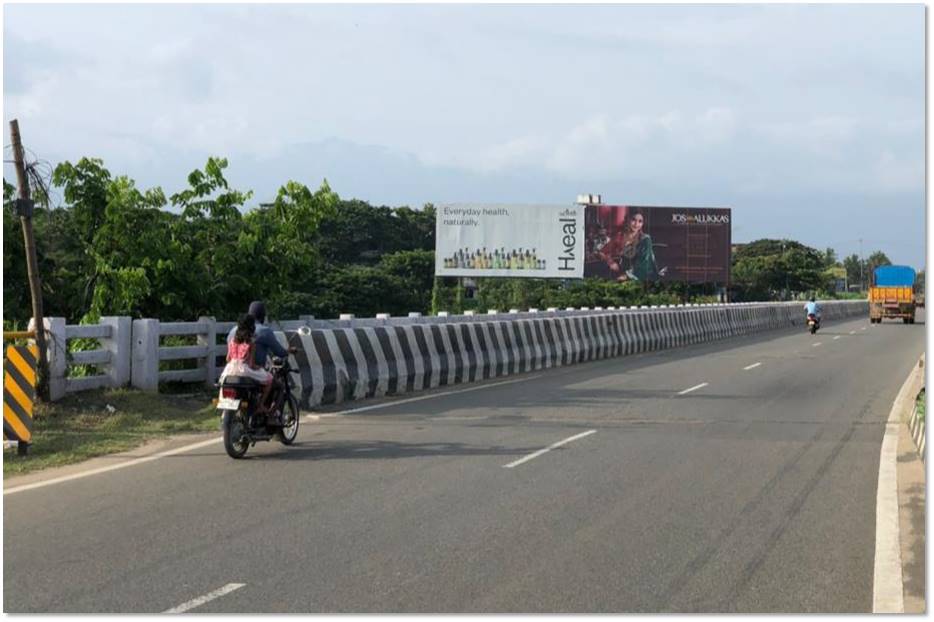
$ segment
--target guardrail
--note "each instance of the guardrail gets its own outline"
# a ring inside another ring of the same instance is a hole
[[[47,358],[49,366],[48,386],[51,400],[58,400],[68,393],[104,387],[123,387],[130,381],[131,317],[106,316],[101,318],[99,324],[89,325],[68,325],[64,318],[48,317],[43,320],[47,338]],[[78,338],[96,339],[101,345],[97,349],[69,352],[68,342]],[[69,375],[70,368],[79,365],[93,365],[102,373],[81,377],[73,377]],[[30,322],[30,329],[34,328],[33,322]]]
[[[136,319],[120,316],[107,316],[94,325],[68,325],[63,318],[44,318],[44,324],[48,336],[49,386],[51,400],[58,400],[68,393],[99,388],[115,388],[129,385],[142,390],[155,391],[161,383],[174,381],[196,383],[213,386],[223,368],[227,334],[236,323],[204,316],[193,322],[162,322],[157,319]],[[305,314],[297,320],[272,323],[276,331],[294,331],[301,327],[322,330],[354,329],[529,320],[547,318],[575,318],[608,313],[626,315],[651,311],[735,309],[751,309],[764,306],[798,305],[802,303],[752,303],[715,303],[672,305],[659,305],[558,308],[478,312],[470,311],[455,316],[443,311],[434,316],[425,316],[414,312],[400,318],[378,313],[375,318],[358,318],[350,314],[341,314],[340,319],[324,320]],[[69,352],[69,341],[79,338],[98,340],[100,347],[90,350]],[[79,365],[94,366],[99,373],[85,376],[69,375]],[[183,345],[166,344],[165,339],[173,337],[193,337],[194,343]],[[184,361],[182,369],[164,369],[163,362]]]

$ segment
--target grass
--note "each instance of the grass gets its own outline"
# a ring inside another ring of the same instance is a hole
[[[923,388],[917,397],[916,401],[916,405],[918,413],[918,418],[920,422],[925,423],[925,405],[926,401],[925,396],[925,391]]]
[[[193,394],[189,384],[187,393],[149,393],[128,389],[88,391],[69,395],[58,402],[35,404],[33,441],[26,456],[17,455],[16,449],[3,450],[3,477],[20,475],[51,467],[76,463],[94,457],[130,450],[151,439],[177,434],[203,432],[219,429],[216,411],[212,404],[213,393],[202,389]]]

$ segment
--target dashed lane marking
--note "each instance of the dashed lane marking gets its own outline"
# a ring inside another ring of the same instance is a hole
[[[230,593],[245,586],[243,583],[230,583],[222,587],[209,593],[172,608],[163,612],[165,614],[176,614],[185,612],[200,606],[210,601]]]
[[[596,433],[596,430],[588,430],[588,431],[572,436],[552,444],[547,447],[532,453],[522,458],[503,466],[503,468],[513,468],[542,455],[556,448],[579,439]]]
[[[759,366],[761,366],[762,362],[757,362],[755,363],[747,366],[742,369],[746,370],[750,370]]]
[[[683,395],[704,387],[709,385],[709,383],[705,382],[684,390],[678,393],[678,395]]]

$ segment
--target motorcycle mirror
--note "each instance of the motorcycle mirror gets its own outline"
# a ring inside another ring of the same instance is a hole
[[[311,329],[306,326],[302,326],[297,329],[298,334],[299,334],[303,336],[309,336],[311,333]]]

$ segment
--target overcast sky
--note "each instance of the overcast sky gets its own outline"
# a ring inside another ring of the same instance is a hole
[[[923,5],[547,6],[101,5],[9,5],[4,5],[3,92],[5,143],[10,119],[18,118],[27,148],[50,162],[100,156],[112,173],[129,175],[142,187],[161,186],[168,194],[183,187],[187,173],[215,154],[230,159],[229,180],[234,187],[255,190],[254,202],[270,200],[288,178],[316,188],[324,177],[341,196],[392,206],[452,202],[571,203],[579,192],[600,192],[608,203],[733,208],[733,241],[783,236],[843,254],[881,249],[894,261],[923,267],[925,199],[924,9]]]

